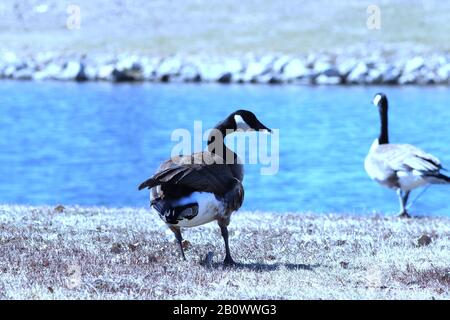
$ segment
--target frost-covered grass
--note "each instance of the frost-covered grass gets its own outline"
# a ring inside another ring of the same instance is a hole
[[[69,207],[62,210],[46,207],[0,206],[0,299],[11,299],[205,299],[417,299],[450,299],[450,219],[434,217],[403,220],[393,217],[371,215],[362,217],[337,215],[293,214],[282,214],[251,212],[239,212],[233,217],[230,229],[231,250],[239,266],[227,269],[222,266],[223,244],[218,227],[213,223],[185,231],[187,261],[181,261],[173,236],[155,214],[143,209],[114,209]],[[419,246],[418,239],[425,234],[429,235],[432,241],[429,245]],[[200,263],[209,252],[214,252],[212,263],[208,265]]]

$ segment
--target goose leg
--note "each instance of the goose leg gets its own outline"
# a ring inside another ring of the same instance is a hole
[[[399,198],[401,211],[400,209],[399,217],[404,218],[408,218],[412,217],[408,214],[406,207],[407,202],[410,194],[410,191],[406,191],[405,193],[400,189],[398,189],[397,192]]]
[[[176,239],[179,245],[179,246],[183,260],[186,260],[185,253],[184,255],[184,250],[182,244],[182,236],[180,228],[174,227],[170,227],[170,229],[174,232],[175,236]]]
[[[225,246],[226,254],[224,262],[225,265],[228,266],[234,265],[235,263],[231,256],[229,247],[229,243],[228,239],[229,239],[228,233],[227,224],[219,224],[219,225],[221,229],[221,233],[224,240]]]

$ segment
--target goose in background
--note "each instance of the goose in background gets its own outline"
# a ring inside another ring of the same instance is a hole
[[[397,190],[400,203],[400,217],[410,217],[407,211],[407,202],[411,191],[416,188],[429,184],[450,184],[450,177],[444,175],[439,171],[443,169],[440,160],[434,156],[412,145],[406,144],[390,144],[388,132],[388,101],[386,95],[382,93],[377,93],[374,98],[373,104],[378,107],[381,121],[381,128],[379,136],[373,143],[365,160],[365,169],[370,178],[374,180],[383,186]]]
[[[174,233],[184,260],[186,260],[182,244],[182,237],[181,228],[195,227],[214,221],[218,222],[225,245],[225,266],[234,264],[229,248],[228,235],[228,227],[232,213],[240,208],[244,199],[244,189],[242,183],[244,175],[243,166],[237,155],[224,144],[225,136],[237,130],[249,131],[253,130],[271,132],[268,128],[261,123],[252,112],[245,110],[237,110],[215,126],[208,139],[208,151],[174,157],[162,163],[154,175],[139,185],[139,190],[146,188],[151,189],[150,199],[151,206],[157,211],[160,217]],[[223,138],[223,140],[215,143],[216,135],[219,131]],[[224,159],[234,159],[232,163],[226,163]]]

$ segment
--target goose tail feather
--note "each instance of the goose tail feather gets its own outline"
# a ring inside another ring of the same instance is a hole
[[[440,173],[438,173],[431,175],[427,175],[426,179],[429,183],[434,184],[450,184],[450,177]]]

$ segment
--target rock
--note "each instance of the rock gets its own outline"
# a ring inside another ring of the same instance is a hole
[[[157,79],[157,70],[159,63],[159,59],[155,58],[151,59],[147,58],[143,58],[140,62],[142,71],[142,74],[143,80],[149,81],[153,81]]]
[[[201,79],[198,68],[192,64],[186,64],[181,68],[180,75],[181,80],[187,82],[197,82],[201,81]]]
[[[184,239],[182,242],[182,246],[184,250],[189,250],[191,246],[191,244],[188,240]]]
[[[347,77],[352,70],[356,67],[357,63],[358,63],[356,59],[345,59],[345,60],[337,62],[337,69],[339,73],[345,77]]]
[[[1,61],[6,64],[15,64],[19,63],[19,59],[15,53],[8,51],[4,52],[3,51],[0,57],[0,61]]]
[[[407,74],[415,71],[423,67],[425,63],[425,60],[421,57],[414,57],[414,58],[407,61],[404,67],[403,72],[405,74]]]
[[[3,70],[3,77],[6,78],[13,78],[14,75],[16,71],[16,67],[15,66],[9,65],[10,66],[6,66]]]
[[[135,243],[130,243],[128,244],[128,248],[133,252],[135,252],[138,248],[140,244],[141,243],[137,242]]]
[[[273,72],[268,72],[257,77],[255,82],[259,83],[272,84],[279,84],[283,82],[279,74],[276,73],[272,71]]]
[[[119,243],[114,243],[111,248],[110,251],[112,253],[116,254],[120,254],[123,250],[122,245]]]
[[[73,80],[82,81],[86,80],[87,78],[84,72],[84,66],[79,62],[73,61],[69,61],[62,70],[56,77],[56,79],[65,81],[69,80]]]
[[[96,67],[91,65],[84,65],[83,63],[84,69],[84,74],[86,78],[86,80],[96,80],[97,78],[98,71]]]
[[[228,72],[224,73],[222,76],[221,75],[217,81],[220,83],[230,83],[232,80],[232,73]]]
[[[232,74],[237,74],[243,72],[243,67],[244,69],[243,63],[238,59],[227,59],[224,63],[224,70]]]
[[[283,69],[283,77],[287,79],[294,79],[303,77],[307,76],[311,74],[311,70],[307,68],[303,62],[299,59],[292,59]]]
[[[382,81],[383,77],[382,72],[378,69],[370,69],[367,75],[366,74],[365,82],[369,84],[380,84]]]
[[[348,269],[349,265],[349,263],[344,261],[342,261],[341,260],[340,265],[343,269]]]
[[[65,208],[63,205],[57,205],[54,209],[55,212],[60,213],[64,212]]]
[[[335,85],[340,84],[342,80],[340,76],[329,76],[322,74],[315,79],[315,83],[321,85]]]
[[[109,81],[113,79],[113,72],[115,68],[114,65],[110,64],[106,65],[102,65],[98,70],[97,75],[97,79]]]
[[[113,79],[116,82],[124,82],[141,81],[144,79],[143,78],[141,70],[136,70],[132,69],[128,70],[120,70],[116,68],[115,68],[112,73]]]
[[[339,72],[338,71],[330,62],[321,60],[323,61],[321,61],[319,60],[314,63],[313,70],[316,74],[321,75],[319,74],[324,74],[328,76],[339,76]],[[325,73],[330,73],[330,72],[334,74],[327,74]]]
[[[421,236],[418,240],[418,245],[421,246],[428,246],[432,241],[431,237],[425,234]]]
[[[43,70],[35,72],[33,75],[33,80],[46,80],[57,79],[57,78],[61,72],[61,67],[58,65],[54,63],[49,63]]]
[[[258,76],[262,74],[267,71],[266,67],[263,63],[254,61],[249,63],[241,79],[245,82],[255,82]]]
[[[409,84],[413,84],[416,83],[417,77],[418,76],[414,73],[407,73],[401,75],[398,80],[398,84],[403,85]]]
[[[208,268],[212,267],[212,264],[214,253],[210,251],[205,256],[205,257],[200,260],[200,265],[201,265]]]
[[[15,73],[13,75],[14,79],[21,80],[31,80],[33,77],[34,70],[33,70],[30,68],[22,68],[22,69],[15,71]]]
[[[420,85],[427,85],[434,84],[439,82],[439,78],[434,71],[426,69],[422,69],[420,73],[416,76],[416,83]]]
[[[291,59],[289,56],[284,55],[280,57],[275,59],[273,62],[272,67],[272,71],[276,73],[282,73],[284,69],[284,67],[288,64]]]
[[[199,68],[200,72],[201,79],[206,81],[215,82],[227,72],[222,64],[217,63],[209,64],[202,63]]]
[[[352,71],[351,71],[347,77],[347,82],[361,84],[365,82],[365,78],[369,70],[367,66],[364,62],[359,62]]]
[[[442,82],[448,82],[450,79],[450,64],[445,64],[438,68],[437,73],[438,78],[439,76],[439,81]]]
[[[131,70],[141,70],[142,68],[141,64],[137,56],[128,56],[120,59],[116,64],[116,69],[120,71]]]
[[[396,84],[398,81],[401,75],[401,70],[395,67],[391,66],[389,68],[388,66],[384,72],[382,72],[381,78],[381,82],[385,84]]]
[[[157,75],[158,77],[169,76],[174,76],[179,75],[182,65],[182,60],[176,57],[171,57],[173,58],[168,58],[162,61],[157,70]]]

